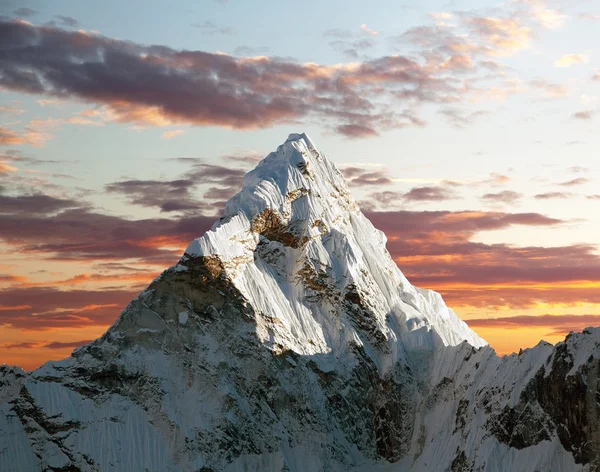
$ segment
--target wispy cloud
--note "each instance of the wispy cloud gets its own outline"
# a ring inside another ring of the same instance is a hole
[[[167,139],[168,140],[180,135],[184,133],[184,131],[179,129],[180,130],[175,130],[164,132],[162,136],[163,139]]]
[[[594,111],[592,110],[582,110],[584,111],[580,111],[573,114],[573,118],[580,120],[590,120],[592,119],[594,115]]]
[[[570,54],[566,54],[557,59],[554,63],[555,67],[562,68],[569,67],[575,65],[585,64],[589,62],[589,56],[585,54],[577,53],[572,53]]]
[[[370,28],[365,24],[361,24],[360,27],[361,31],[371,36],[378,36],[379,34],[379,32]]]

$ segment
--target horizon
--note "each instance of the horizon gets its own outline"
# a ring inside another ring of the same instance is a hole
[[[188,244],[211,227],[229,197],[238,191],[244,174],[295,131],[302,129],[341,171],[366,217],[387,235],[391,257],[413,285],[438,291],[450,307],[501,356],[537,345],[542,339],[555,345],[571,331],[600,325],[600,256],[595,238],[600,228],[598,169],[594,159],[600,140],[594,133],[600,86],[600,66],[590,48],[600,20],[600,2],[575,3],[529,0],[488,3],[430,1],[418,6],[376,0],[370,10],[343,8],[342,2],[309,3],[317,14],[308,20],[293,15],[294,9],[270,0],[251,6],[233,1],[178,2],[169,9],[132,2],[123,7],[112,1],[99,9],[57,1],[3,1],[0,28],[6,40],[0,46],[0,246],[0,359],[27,369],[68,356],[74,348],[101,336],[126,305],[163,270],[175,264]],[[292,17],[297,29],[277,20]]]

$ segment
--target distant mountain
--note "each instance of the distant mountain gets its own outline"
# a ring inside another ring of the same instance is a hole
[[[224,215],[205,235],[191,242],[179,263],[165,271],[134,299],[101,338],[74,351],[70,359],[48,363],[29,374],[16,367],[0,367],[0,471],[202,471],[524,471],[600,471],[600,328],[570,335],[555,347],[546,343],[502,359],[445,305],[439,293],[412,287],[385,249],[386,238],[361,213],[341,175],[305,135],[294,134],[245,176],[242,190],[227,203]]]

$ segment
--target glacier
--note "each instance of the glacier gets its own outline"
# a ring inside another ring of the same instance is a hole
[[[293,134],[244,177],[242,190],[227,202],[223,215],[207,233],[191,242],[177,264],[166,270],[126,307],[102,337],[74,351],[69,359],[47,363],[29,374],[16,367],[0,366],[0,471],[7,471],[289,471],[600,471],[600,363],[600,329],[589,328],[554,346],[547,343],[501,358],[446,305],[438,293],[412,286],[387,252],[385,236],[362,214],[339,171],[305,134]]]

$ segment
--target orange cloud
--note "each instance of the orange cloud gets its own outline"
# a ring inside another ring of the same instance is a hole
[[[177,130],[168,131],[162,134],[163,139],[172,139],[172,138],[182,134],[184,133],[184,131],[179,129]]]

